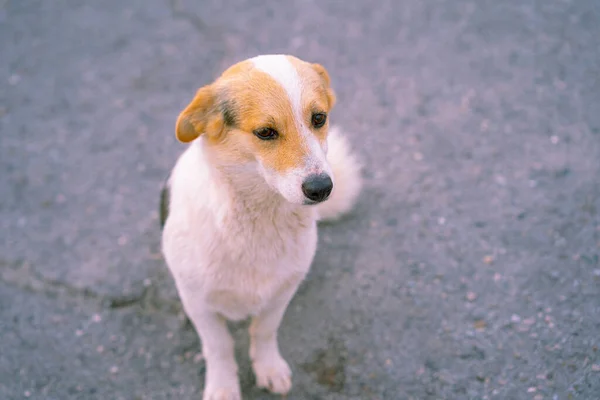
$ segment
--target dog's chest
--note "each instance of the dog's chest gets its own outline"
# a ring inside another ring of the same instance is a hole
[[[312,214],[302,213],[290,213],[285,215],[263,216],[246,215],[242,218],[225,218],[218,230],[223,233],[210,249],[206,272],[203,277],[207,303],[231,319],[241,319],[259,312],[269,303],[290,290],[294,290],[308,271],[316,249],[317,234],[316,227]]]

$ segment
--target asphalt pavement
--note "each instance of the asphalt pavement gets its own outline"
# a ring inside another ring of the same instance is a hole
[[[331,120],[343,127],[365,165],[365,189],[355,210],[340,222],[321,226],[319,248],[310,274],[289,307],[280,332],[281,351],[292,367],[294,385],[288,400],[397,399],[600,399],[600,3],[595,0],[520,1],[514,0],[249,1],[107,0],[0,0],[0,399],[200,399],[205,366],[197,336],[183,317],[174,285],[159,251],[158,203],[161,184],[184,146],[174,139],[174,120],[196,91],[233,63],[258,54],[289,53],[327,67],[339,100]],[[246,323],[231,325],[237,339],[243,390],[247,399],[277,399],[255,387],[247,356]]]

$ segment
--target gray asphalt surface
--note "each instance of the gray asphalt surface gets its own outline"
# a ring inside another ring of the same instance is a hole
[[[174,140],[174,119],[196,90],[233,62],[262,53],[289,53],[327,66],[339,97],[333,120],[344,127],[365,164],[366,188],[355,211],[341,222],[321,227],[320,245],[311,273],[288,309],[280,334],[283,353],[294,371],[294,387],[287,399],[600,399],[600,4],[596,0],[526,1],[457,0],[307,1],[268,2],[135,0],[129,1],[0,1],[0,399],[199,399],[205,370],[197,337],[183,318],[174,286],[159,252],[158,201],[160,186],[183,146]],[[246,353],[247,341],[243,324],[233,326],[238,342],[243,389],[248,399],[276,398],[254,388]]]

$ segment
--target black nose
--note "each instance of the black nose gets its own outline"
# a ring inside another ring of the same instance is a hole
[[[303,182],[302,187],[303,192],[307,198],[313,201],[318,202],[325,201],[323,200],[327,199],[331,192],[333,187],[333,183],[330,177],[326,174],[321,174],[317,175],[311,175]]]

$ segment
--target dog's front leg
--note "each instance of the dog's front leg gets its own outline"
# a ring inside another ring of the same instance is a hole
[[[286,309],[298,286],[292,288],[287,290],[277,298],[273,305],[256,316],[253,319],[249,329],[250,337],[250,356],[258,387],[269,389],[272,393],[285,394],[291,389],[291,371],[287,363],[280,354],[277,337],[277,332]]]
[[[206,374],[203,400],[241,400],[241,395],[234,352],[234,342],[226,325],[226,321],[221,315],[206,310],[197,303],[190,302],[185,295],[181,297],[187,313],[201,339],[203,352],[206,362]]]

